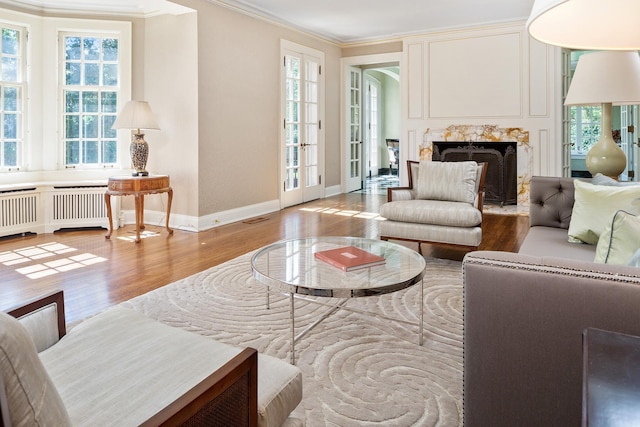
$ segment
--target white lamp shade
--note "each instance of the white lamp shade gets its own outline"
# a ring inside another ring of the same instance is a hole
[[[637,52],[621,51],[602,51],[584,54],[580,57],[565,100],[565,105],[598,105],[602,103],[611,103],[615,105],[625,105],[640,104],[640,57]]]
[[[150,129],[159,130],[160,128],[151,109],[147,101],[128,101],[120,112],[112,126],[113,129]]]
[[[640,15],[640,0],[535,0],[531,14],[526,24],[529,34],[534,38],[544,43],[575,49],[596,50],[640,50],[640,26],[638,22]]]

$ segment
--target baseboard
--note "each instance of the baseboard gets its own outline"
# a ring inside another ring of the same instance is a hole
[[[271,201],[215,213],[199,217],[171,213],[170,218],[170,227],[177,230],[196,232],[204,231],[209,229],[278,211],[281,208],[278,200]],[[145,210],[144,219],[146,224],[161,227],[165,227],[166,213],[159,211]],[[123,210],[120,216],[120,225],[124,224],[131,225],[135,224],[135,214],[134,210]],[[117,221],[114,220],[114,227],[117,227]]]

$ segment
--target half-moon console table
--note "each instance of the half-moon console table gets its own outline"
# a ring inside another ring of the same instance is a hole
[[[140,242],[140,230],[144,228],[144,196],[149,194],[168,193],[167,211],[166,218],[166,229],[169,234],[173,234],[173,230],[169,226],[169,222],[173,193],[168,175],[131,176],[123,175],[108,178],[108,188],[105,194],[105,200],[109,222],[109,231],[105,238],[109,239],[113,231],[112,213],[111,204],[111,196],[124,196],[133,195],[135,198],[136,243]]]

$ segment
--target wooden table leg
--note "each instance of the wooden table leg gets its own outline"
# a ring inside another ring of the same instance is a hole
[[[143,209],[143,196],[136,193],[135,198],[135,210],[136,232],[136,237],[135,242],[138,243],[141,241],[140,234],[142,213],[141,215],[141,209]]]
[[[109,224],[109,230],[106,236],[104,237],[109,240],[113,230],[112,211],[110,199],[111,195],[109,193],[105,193],[105,201],[107,209],[108,218]]]
[[[171,207],[172,204],[173,192],[172,188],[169,188],[168,193],[167,211],[166,220],[166,227],[167,231],[169,234],[173,234],[173,229],[169,228],[169,223]]]
[[[143,230],[145,229],[144,216],[144,194],[141,194],[140,197],[140,214],[139,212],[140,218],[139,222],[140,224],[140,229]]]

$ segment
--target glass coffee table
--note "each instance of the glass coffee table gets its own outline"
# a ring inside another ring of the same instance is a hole
[[[269,309],[269,293],[274,290],[290,297],[291,364],[295,364],[295,343],[326,318],[340,309],[348,310],[419,327],[418,344],[423,345],[423,304],[420,304],[419,323],[384,316],[380,314],[351,308],[344,306],[351,298],[381,295],[406,289],[416,284],[420,284],[421,302],[423,297],[423,278],[427,264],[420,254],[401,245],[379,240],[350,237],[319,237],[280,241],[258,250],[253,256],[251,261],[253,276],[261,283],[267,285],[266,304]],[[343,247],[353,246],[385,258],[385,264],[346,272],[336,267],[315,258],[315,252]],[[329,307],[327,312],[296,335],[294,302],[296,298],[306,300]],[[337,303],[323,301],[324,297],[339,299]]]

